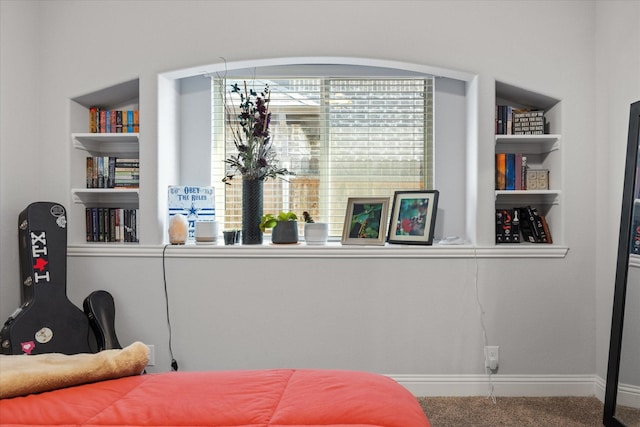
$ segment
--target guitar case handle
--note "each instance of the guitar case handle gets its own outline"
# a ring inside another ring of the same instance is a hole
[[[114,322],[115,316],[115,306],[113,298],[109,292],[103,290],[99,290],[93,292],[86,297],[83,303],[83,309],[89,320],[90,325],[95,335],[99,352],[108,349],[120,349],[122,348],[117,339]]]

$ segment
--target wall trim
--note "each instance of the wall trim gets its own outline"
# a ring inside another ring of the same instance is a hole
[[[338,242],[331,242],[323,246],[301,244],[296,246],[286,245],[273,246],[268,243],[261,245],[236,245],[232,246],[216,245],[197,245],[193,244],[179,245],[163,245],[109,244],[80,244],[68,246],[68,257],[162,257],[163,253],[168,258],[340,258],[386,258],[415,259],[434,258],[564,258],[570,248],[564,246],[546,245],[505,245],[509,247],[496,247],[465,245],[436,245],[431,246],[409,245],[362,246],[352,245],[342,245]]]
[[[521,396],[596,396],[599,400],[604,400],[604,381],[596,375],[460,375],[386,375],[402,385],[416,396],[489,396],[491,386],[494,396],[510,397]]]

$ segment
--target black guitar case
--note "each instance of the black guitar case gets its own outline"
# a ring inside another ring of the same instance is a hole
[[[21,285],[21,306],[8,318],[0,332],[0,351],[4,354],[26,354],[61,353],[66,354],[91,353],[108,348],[120,348],[113,328],[114,304],[110,294],[105,291],[90,295],[85,301],[87,313],[81,310],[68,300],[66,293],[66,266],[67,244],[66,211],[62,205],[49,202],[37,202],[31,204],[18,215]],[[98,337],[94,331],[101,331]]]

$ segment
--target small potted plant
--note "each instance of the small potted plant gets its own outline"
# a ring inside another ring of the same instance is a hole
[[[328,224],[321,222],[316,222],[307,211],[303,212],[303,217],[305,222],[304,229],[304,235],[305,241],[307,245],[323,245],[327,243],[328,237]]]
[[[263,215],[260,225],[260,230],[264,233],[269,228],[273,228],[271,239],[273,244],[292,244],[298,242],[298,232],[297,215],[290,211],[288,212],[281,212],[276,216],[269,214]]]

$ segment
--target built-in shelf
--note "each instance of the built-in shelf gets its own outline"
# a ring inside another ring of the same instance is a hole
[[[536,208],[540,214],[544,216],[549,226],[553,244],[508,243],[500,243],[499,247],[508,250],[531,245],[536,246],[566,248],[564,240],[563,185],[563,157],[561,129],[561,103],[558,99],[526,89],[502,82],[496,81],[495,85],[496,99],[496,112],[498,105],[506,105],[513,108],[545,112],[544,134],[512,134],[495,134],[495,154],[510,153],[525,155],[527,168],[548,171],[548,189],[508,190],[494,190],[495,209],[513,209],[530,205]]]
[[[108,189],[92,188],[72,188],[71,191],[74,203],[86,204],[105,203],[114,203],[119,202],[129,204],[133,203],[137,204],[139,197],[139,189],[137,188]]]
[[[79,96],[71,100],[69,117],[71,134],[70,167],[70,189],[71,204],[68,209],[69,217],[69,244],[111,245],[123,247],[121,242],[106,243],[102,241],[88,241],[87,231],[91,226],[87,213],[91,209],[122,209],[136,212],[137,218],[139,206],[139,188],[87,188],[87,158],[112,157],[123,159],[139,159],[139,133],[90,133],[90,108],[95,107],[101,110],[122,111],[139,110],[139,79],[133,79]],[[139,237],[139,230],[135,229],[136,237]]]
[[[547,153],[559,149],[560,139],[560,135],[552,134],[545,134],[541,135],[496,135],[496,152],[525,152],[535,154]]]
[[[139,151],[139,133],[72,133],[73,148],[83,150],[91,153],[118,154],[137,154]]]

